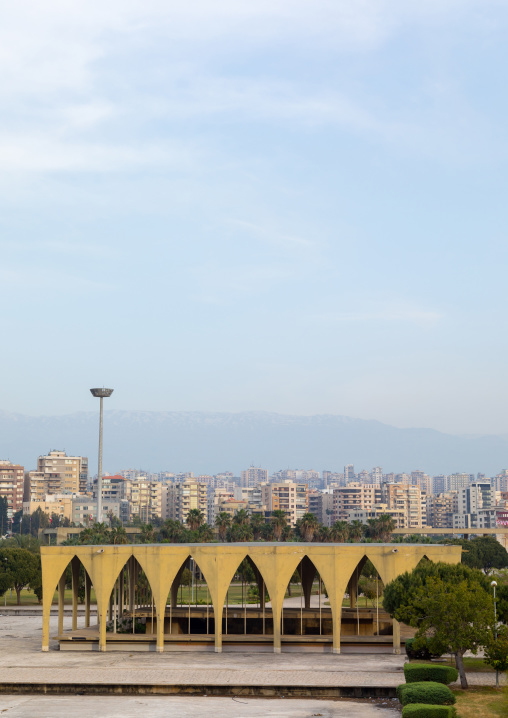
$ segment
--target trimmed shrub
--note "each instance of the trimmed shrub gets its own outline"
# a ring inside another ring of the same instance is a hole
[[[397,697],[402,704],[405,705],[412,703],[439,705],[451,704],[455,703],[455,697],[452,692],[447,686],[440,683],[424,681],[415,683],[402,684],[397,687]]]
[[[458,672],[456,668],[449,666],[429,664],[408,663],[404,665],[404,675],[407,683],[431,681],[447,685],[454,682],[458,679]]]
[[[417,649],[413,649],[414,639],[406,639],[405,643],[405,647],[406,653],[409,658],[413,660],[429,660],[432,658],[437,658],[441,655],[431,653],[427,644],[421,648]],[[428,638],[427,643],[428,645]]]
[[[402,714],[402,718],[455,718],[456,714],[456,709],[452,706],[435,705],[423,704],[408,704],[403,709]]]

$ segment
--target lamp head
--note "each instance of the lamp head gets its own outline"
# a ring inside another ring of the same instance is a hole
[[[496,587],[497,586],[497,582],[494,580],[493,580],[490,585],[493,587]]]
[[[94,397],[110,397],[114,390],[113,389],[105,388],[94,388],[90,389],[91,392]]]

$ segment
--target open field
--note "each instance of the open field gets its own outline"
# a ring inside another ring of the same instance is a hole
[[[508,716],[508,689],[497,689],[493,687],[485,687],[483,688],[471,688],[466,691],[460,690],[453,690],[457,701],[456,706],[458,718],[497,718]]]
[[[197,603],[204,604],[208,601],[211,605],[211,599],[206,584],[198,584],[193,587],[187,586],[181,586],[178,592],[178,604],[188,605],[190,600],[191,605]],[[248,596],[249,585],[244,585],[243,589],[241,583],[232,583],[228,592],[228,604],[241,604],[245,602],[254,605],[258,604],[258,600]],[[23,589],[21,593],[21,605],[39,605],[38,597],[31,591]],[[15,591],[8,590],[4,596],[0,598],[0,609],[2,605],[13,606],[17,604],[17,600]],[[376,607],[376,599],[371,600],[364,597],[359,597],[359,607]],[[302,597],[302,590],[300,584],[291,584],[291,598]],[[72,592],[69,588],[65,590],[65,605],[72,605]],[[312,594],[315,596],[319,594],[319,586],[317,582],[313,586]],[[91,603],[96,604],[95,593],[92,587],[91,596]],[[58,594],[56,590],[53,599],[53,604],[58,604]],[[328,606],[328,601],[323,594],[323,607]],[[343,605],[349,607],[349,600],[344,598]],[[287,590],[284,597],[289,598],[289,594]],[[382,596],[379,600],[380,608],[382,604]]]

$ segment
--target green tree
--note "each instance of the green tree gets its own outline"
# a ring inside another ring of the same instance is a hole
[[[8,505],[7,498],[3,496],[0,496],[0,538],[6,534],[9,528],[8,511]]]
[[[215,519],[215,525],[218,530],[220,540],[224,542],[226,539],[228,530],[231,524],[231,516],[226,512],[220,512]]]
[[[493,667],[497,671],[508,671],[508,628],[505,626],[500,626],[498,630],[497,638],[491,634],[488,641],[485,646],[485,662]]]
[[[14,588],[17,596],[17,605],[21,605],[21,591],[25,586],[30,587],[40,584],[40,561],[39,557],[26,549],[14,548],[2,548],[0,551],[0,563],[7,575],[9,584],[6,588]]]
[[[167,519],[163,524],[160,530],[160,536],[162,541],[166,542],[175,543],[179,543],[183,534],[185,533],[185,529],[183,525],[178,521],[171,519]]]
[[[460,542],[464,550],[461,562],[472,568],[477,568],[482,570],[488,574],[494,569],[500,569],[508,567],[508,554],[505,548],[496,540],[495,536],[486,536]]]
[[[197,530],[201,525],[205,523],[205,517],[203,513],[198,509],[194,508],[189,510],[186,520],[188,527],[192,530]]]
[[[346,521],[337,521],[330,527],[330,540],[335,543],[343,543],[348,541],[350,534],[350,524]]]
[[[462,565],[436,564],[424,562],[410,573],[403,574],[385,587],[383,601],[384,608],[394,618],[418,629],[412,646],[417,650],[427,644],[432,654],[450,653],[454,655],[462,687],[467,688],[467,681],[462,657],[466,651],[476,652],[489,641],[493,620],[493,600],[486,586],[486,578],[481,572]]]
[[[233,518],[233,522],[239,525],[244,526],[249,525],[250,521],[249,513],[245,509],[241,509],[236,512]]]
[[[266,525],[266,521],[263,515],[257,514],[253,514],[250,519],[250,524],[253,534],[253,538],[256,542],[262,537],[264,528]]]
[[[106,523],[96,523],[91,526],[84,529],[79,536],[80,544],[91,545],[111,544],[111,533]]]
[[[369,519],[366,531],[366,535],[374,541],[380,541],[385,543],[390,541],[392,532],[395,528],[395,522],[391,516],[387,514],[384,514],[374,519]]]
[[[312,542],[315,534],[319,529],[320,524],[317,518],[313,513],[307,512],[299,519],[297,523],[297,527],[299,531],[301,537],[304,542]]]
[[[112,528],[110,532],[110,542],[115,545],[120,544],[125,544],[129,543],[129,539],[125,530],[122,526],[117,526]]]
[[[227,537],[229,542],[243,542],[252,541],[253,537],[253,533],[251,527],[247,524],[248,525],[242,524],[232,523],[228,531]]]
[[[273,531],[274,536],[276,541],[280,541],[288,525],[285,513],[281,510],[273,510],[271,516],[271,523]]]
[[[364,536],[366,526],[361,522],[355,519],[349,526],[349,540],[353,542],[360,542]]]

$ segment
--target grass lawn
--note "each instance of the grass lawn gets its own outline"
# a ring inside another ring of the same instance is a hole
[[[508,693],[507,689],[486,688],[471,688],[467,690],[453,690],[456,697],[456,706],[458,718],[497,718],[508,715]]]

